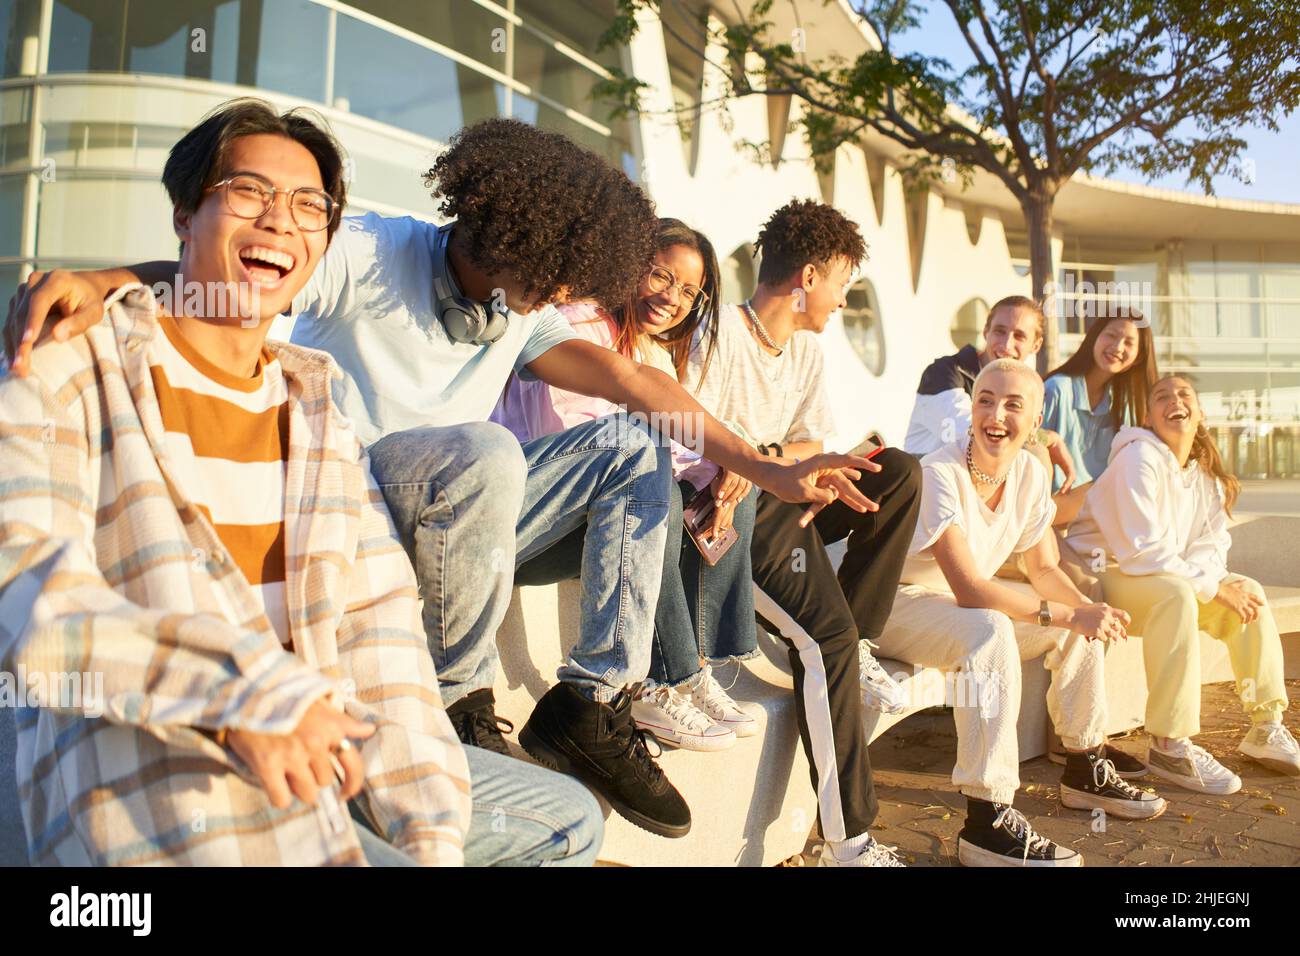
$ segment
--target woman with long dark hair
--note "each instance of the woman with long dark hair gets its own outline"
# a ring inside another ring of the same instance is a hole
[[[757,722],[734,702],[713,675],[708,662],[751,657],[756,649],[750,555],[756,496],[747,480],[717,467],[694,450],[674,443],[672,448],[677,494],[670,497],[669,526],[681,529],[684,505],[708,487],[715,504],[714,534],[733,527],[739,537],[714,565],[709,565],[686,533],[670,534],[657,609],[649,679],[633,706],[634,719],[661,739],[690,750],[720,750],[758,731]],[[678,378],[695,341],[702,342],[706,356],[712,352],[720,290],[718,262],[709,239],[679,220],[660,219],[654,258],[632,301],[611,310],[592,302],[571,303],[559,307],[578,334]],[[513,376],[493,417],[525,441],[619,411],[600,400]],[[527,564],[516,575],[516,583],[529,584]],[[581,529],[573,535],[572,550],[580,554]]]
[[[1042,428],[1058,433],[1076,468],[1073,485],[1067,484],[1061,472],[1054,468],[1053,491],[1057,507],[1056,525],[1066,526],[1077,516],[1091,483],[1104,471],[1113,439],[1123,427],[1145,421],[1147,393],[1158,377],[1153,339],[1149,322],[1139,311],[1120,308],[1112,314],[1097,318],[1088,328],[1076,352],[1046,377]]]
[[[1277,771],[1300,776],[1300,748],[1281,720],[1287,704],[1280,635],[1259,583],[1227,570],[1228,519],[1240,489],[1238,480],[1225,470],[1191,381],[1168,375],[1150,389],[1142,426],[1122,428],[1113,444],[1108,468],[1092,485],[1078,519],[1070,528],[1067,543],[1083,559],[1106,567],[1098,574],[1106,601],[1132,615],[1131,632],[1141,635],[1149,691],[1144,724],[1151,739],[1148,762],[1151,773],[1196,791],[1225,795],[1241,789],[1241,779],[1190,739],[1200,731],[1200,631],[1227,645],[1241,705],[1252,724],[1238,751]]]

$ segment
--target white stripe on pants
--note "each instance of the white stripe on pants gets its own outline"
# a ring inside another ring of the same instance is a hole
[[[1047,698],[1048,713],[1068,749],[1085,750],[1103,743],[1106,718],[1104,679],[1104,644],[1061,629],[1014,622],[1004,613],[985,609],[958,607],[951,593],[915,585],[900,586],[886,630],[877,641],[879,656],[959,673],[952,704],[958,737],[958,752],[952,780],[964,795],[1009,805],[1019,785],[1017,724],[1021,695],[1021,662],[1046,653],[1045,662],[1052,676]],[[1027,586],[1000,580],[1003,585],[1030,592]]]
[[[804,670],[802,693],[812,759],[817,777],[817,798],[824,839],[839,842],[855,835],[846,833],[830,707],[826,671],[819,646],[791,616],[755,583],[753,590],[756,612],[778,629],[780,636],[794,644]]]

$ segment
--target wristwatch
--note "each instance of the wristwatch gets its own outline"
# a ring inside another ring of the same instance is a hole
[[[1038,612],[1037,621],[1039,626],[1043,627],[1047,627],[1051,626],[1053,619],[1047,600],[1042,600],[1040,604],[1040,608]]]

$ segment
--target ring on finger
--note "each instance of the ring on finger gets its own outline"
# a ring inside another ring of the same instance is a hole
[[[335,747],[335,752],[340,753],[351,751],[353,748],[351,741],[347,738],[343,738]]]

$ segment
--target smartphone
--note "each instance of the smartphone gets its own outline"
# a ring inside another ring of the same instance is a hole
[[[873,431],[857,446],[848,453],[853,456],[871,459],[885,449],[886,445],[884,440],[878,431]]]
[[[684,509],[683,516],[686,530],[709,566],[714,566],[740,538],[734,526],[730,526],[716,538],[712,537],[712,527],[716,506],[711,488],[707,486],[696,493]]]

